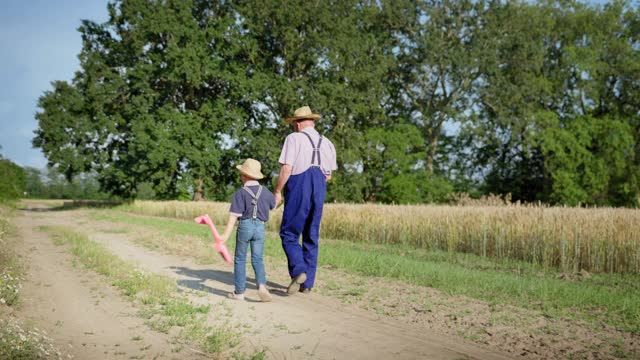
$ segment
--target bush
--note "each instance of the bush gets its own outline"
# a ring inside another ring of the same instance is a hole
[[[23,169],[9,160],[5,159],[0,156],[0,174],[3,174],[0,178],[0,202],[4,202],[18,199],[22,196],[25,190],[25,173]]]

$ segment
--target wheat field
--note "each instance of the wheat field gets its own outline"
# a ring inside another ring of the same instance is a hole
[[[331,239],[382,244],[402,244],[419,248],[470,253],[490,258],[524,260],[547,268],[573,272],[584,270],[591,272],[624,273],[640,273],[640,210],[616,208],[574,208],[538,206],[514,204],[503,206],[386,205],[363,204],[325,204],[320,236]],[[123,206],[122,210],[146,215],[186,219],[192,219],[207,212],[219,227],[227,221],[229,204],[222,202],[170,202],[137,201]],[[282,213],[281,208],[274,211],[268,225],[270,230],[277,231]]]

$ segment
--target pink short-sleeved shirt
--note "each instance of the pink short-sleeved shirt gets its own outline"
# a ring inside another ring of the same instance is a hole
[[[292,133],[286,137],[279,160],[280,165],[288,164],[292,166],[292,175],[296,175],[304,172],[312,166],[313,148],[309,139],[303,132],[307,133],[311,138],[315,146],[319,143],[320,135],[314,128],[308,127],[299,132]],[[325,175],[330,175],[332,171],[337,170],[336,155],[335,148],[332,142],[324,136],[320,147],[321,169]],[[319,161],[316,159],[316,166]]]

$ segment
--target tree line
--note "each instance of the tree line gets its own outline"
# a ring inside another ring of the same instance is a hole
[[[232,166],[251,156],[261,161],[269,183],[279,172],[278,157],[284,137],[291,131],[281,120],[299,106],[307,105],[324,115],[316,127],[336,144],[339,168],[328,187],[329,201],[355,202],[413,203],[443,201],[455,192],[511,194],[513,200],[548,203],[629,206],[637,205],[640,188],[640,12],[627,1],[615,1],[599,8],[574,1],[511,1],[351,0],[329,1],[278,0],[263,1],[239,0],[117,0],[108,4],[109,19],[104,24],[84,19],[79,29],[83,41],[79,69],[71,81],[57,81],[39,98],[38,129],[32,144],[42,150],[50,163],[69,179],[86,172],[94,172],[102,190],[124,198],[139,197],[141,184],[149,184],[158,199],[174,199],[190,192],[194,199],[226,199],[239,182]]]
[[[95,174],[85,173],[77,175],[70,182],[54,168],[38,169],[31,167],[22,167],[5,158],[0,154],[0,200],[0,204],[7,203],[12,203],[21,198],[52,199],[78,199],[105,200],[111,198],[110,194],[101,190],[99,183]],[[139,199],[154,199],[154,194],[150,184],[146,183],[140,186]]]

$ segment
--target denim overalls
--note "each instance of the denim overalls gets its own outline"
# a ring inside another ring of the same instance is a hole
[[[287,257],[289,274],[293,278],[304,272],[307,276],[302,288],[313,288],[317,268],[319,232],[326,191],[326,177],[321,169],[320,148],[322,141],[321,135],[317,148],[308,133],[302,132],[310,140],[313,150],[311,167],[301,174],[291,175],[286,184],[284,190],[285,203],[280,232],[280,236],[282,240],[282,245]],[[302,246],[299,242],[300,235],[302,235]]]

